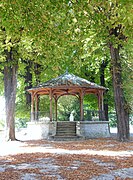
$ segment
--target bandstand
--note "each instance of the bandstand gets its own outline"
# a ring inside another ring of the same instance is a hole
[[[104,92],[106,91],[106,87],[100,86],[87,80],[74,75],[75,74],[70,74],[67,70],[65,73],[56,78],[50,80],[37,86],[30,89],[28,91],[31,95],[31,122],[28,123],[28,127],[31,133],[35,128],[39,133],[39,135],[35,135],[34,138],[37,139],[46,139],[51,137],[56,138],[63,138],[72,139],[73,136],[74,138],[81,137],[85,138],[102,137],[108,137],[110,136],[109,131],[109,126],[108,121],[106,121],[104,113],[103,100]],[[80,107],[80,121],[78,121],[70,122],[69,120],[64,122],[59,122],[58,119],[58,113],[57,109],[58,103],[59,98],[65,95],[71,95],[75,96],[79,99]],[[83,104],[84,96],[88,94],[93,94],[97,97],[98,107],[98,113],[99,119],[98,121],[94,120],[95,121],[88,119],[86,122],[84,119],[84,111]],[[49,117],[47,118],[45,117],[40,120],[38,116],[39,106],[38,100],[40,96],[44,96],[42,95],[48,95],[49,97],[50,104],[49,111]],[[53,113],[52,102],[54,98],[54,106],[55,120],[53,117]]]

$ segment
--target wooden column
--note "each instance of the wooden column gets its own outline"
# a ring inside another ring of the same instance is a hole
[[[101,90],[98,94],[98,106],[100,111],[103,111],[103,92]]]
[[[83,121],[84,119],[84,114],[83,105],[83,101],[84,95],[82,90],[81,89],[80,98],[80,121]]]
[[[55,119],[57,122],[57,103],[58,99],[59,98],[55,97]]]
[[[39,97],[36,93],[35,100],[35,120],[38,120],[38,116],[39,104]]]
[[[50,121],[52,121],[52,89],[50,89],[49,97],[50,99]]]
[[[99,119],[102,120],[100,119],[104,120],[105,118],[104,113],[103,100],[103,91],[99,91],[98,96],[98,101],[99,115]]]
[[[31,96],[31,121],[34,121],[35,119],[34,104],[34,93],[32,93]]]

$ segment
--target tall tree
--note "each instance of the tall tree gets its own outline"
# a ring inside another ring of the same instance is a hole
[[[91,40],[95,41],[96,45],[100,50],[100,46],[103,47],[107,46],[110,53],[110,60],[112,75],[112,80],[113,84],[114,92],[115,107],[117,116],[118,134],[118,139],[121,141],[125,141],[129,139],[129,108],[127,100],[125,99],[126,97],[124,93],[122,65],[123,60],[121,57],[121,50],[125,48],[130,46],[132,37],[132,28],[133,22],[132,9],[133,5],[130,0],[125,1],[123,0],[112,0],[108,1],[94,0],[79,2],[81,1],[75,1],[71,0],[73,1],[69,1],[69,4],[71,11],[69,11],[70,16],[73,21],[71,24],[73,25],[73,29],[78,33],[80,38],[80,42],[84,42],[87,46]],[[92,55],[93,53],[93,49],[96,47],[91,47]],[[102,53],[102,48],[101,49],[101,55]],[[75,27],[74,25],[75,22]]]
[[[4,52],[6,53],[6,64],[4,68],[4,88],[5,96],[6,118],[6,139],[9,140],[15,140],[15,119],[14,121],[15,115],[15,102],[16,96],[17,78],[17,68],[18,70],[17,60],[16,62],[12,62],[14,61],[13,56],[13,49],[11,48],[12,49],[8,52],[9,51]]]
[[[90,1],[90,3],[88,3],[89,9],[91,9],[92,14],[93,18],[93,28],[95,28],[96,32],[97,32],[96,28],[99,30],[98,35],[99,33],[102,35],[101,39],[103,38],[108,46],[110,51],[111,61],[112,78],[114,91],[114,95],[116,112],[117,116],[118,138],[121,141],[125,141],[129,139],[129,111],[126,99],[125,98],[123,86],[122,73],[122,59],[120,54],[121,52],[121,48],[124,48],[124,44],[127,43],[127,36],[131,36],[130,32],[131,28],[132,21],[131,14],[130,15],[129,12],[131,13],[131,8],[129,7],[133,5],[132,4],[131,1],[126,2],[122,3],[122,1],[112,1],[114,0],[107,2],[97,1],[93,0],[95,1]],[[125,7],[129,10],[128,15],[130,17],[127,17]],[[125,15],[128,20],[123,20],[123,19]]]
[[[2,38],[4,50],[3,52],[3,56],[5,57],[2,63],[3,63],[4,67],[3,73],[4,75],[4,91],[5,99],[6,117],[6,139],[9,140],[13,140],[17,139],[15,137],[15,103],[16,97],[17,79],[18,62],[17,43],[13,43],[11,38],[7,34],[5,28],[2,28],[1,30],[1,34],[3,38],[3,40]]]
[[[36,0],[30,1],[18,0],[10,2],[10,3],[6,0],[2,0],[1,10],[2,20],[2,26],[6,27],[9,33],[16,37],[19,33],[20,29],[33,39],[37,47],[39,47],[40,53],[45,54],[46,59],[45,64],[42,60],[43,65],[48,63],[51,69],[63,69],[70,64],[70,67],[75,67],[79,70],[84,63],[81,59],[84,54],[84,51],[90,55],[94,55],[94,49],[98,47],[98,48],[107,46],[109,47],[108,52],[110,49],[112,75],[114,90],[114,94],[117,114],[118,120],[118,137],[120,141],[124,141],[129,138],[128,117],[128,112],[126,104],[125,97],[123,90],[122,71],[122,59],[120,55],[121,53],[121,49],[125,47],[125,44],[131,43],[130,39],[125,38],[130,37],[132,28],[132,16],[131,12],[132,2],[129,0],[112,0],[108,1],[94,0],[86,1],[72,0],[68,1],[64,0],[52,1],[46,1],[44,5],[44,0]],[[95,46],[90,48],[90,52],[86,49],[84,49],[84,44],[88,45],[92,39],[95,43]],[[96,65],[100,63],[98,63],[98,59],[95,57]],[[117,97],[118,91],[121,96]],[[102,48],[101,49],[101,57],[102,55]],[[78,67],[76,64],[78,61]]]

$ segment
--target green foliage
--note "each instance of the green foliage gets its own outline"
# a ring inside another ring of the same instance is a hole
[[[75,121],[79,121],[80,119],[80,108],[79,101],[76,97],[68,95],[69,96],[64,96],[59,98],[58,103],[58,120],[61,121],[69,121],[69,118],[72,111],[74,112],[74,119]]]
[[[4,88],[3,75],[4,74],[0,73],[0,96],[2,96],[4,92]]]
[[[19,83],[17,89],[17,93],[16,102],[15,115],[18,122],[18,119],[22,120],[23,119],[25,120],[26,119],[30,120],[30,105],[26,105],[26,98],[25,94],[26,94],[24,81],[23,77],[21,80],[19,77]]]
[[[41,72],[37,81],[44,82],[61,74],[68,68],[70,72],[94,82],[100,84],[100,73],[99,69],[102,61],[109,60],[108,65],[105,69],[105,83],[109,90],[107,97],[111,109],[114,109],[112,82],[110,70],[110,65],[109,42],[113,43],[116,47],[119,43],[123,46],[124,56],[121,60],[123,61],[123,75],[126,98],[130,105],[130,107],[133,107],[132,80],[133,64],[131,51],[132,37],[132,25],[133,21],[132,10],[132,1],[128,0],[127,1],[121,0],[117,2],[113,0],[107,1],[96,0],[88,1],[68,1],[64,0],[52,1],[35,0],[30,1],[18,0],[15,1],[1,0],[0,8],[1,6],[0,16],[2,17],[1,21],[0,38],[0,68],[2,72],[5,62],[5,56],[4,51],[5,49],[9,51],[12,46],[17,53],[16,58],[19,66],[18,75],[18,86],[16,108],[16,114],[17,118],[25,118],[29,117],[30,107],[25,105],[25,83],[24,78],[26,71],[26,63],[21,61],[24,60],[34,62],[29,70],[32,74],[32,84],[33,86],[37,85],[34,63],[41,65]],[[120,31],[127,38],[126,41],[122,41],[119,36],[110,36],[110,30],[119,26],[119,24],[123,25]],[[59,105],[60,117],[64,110],[64,114],[68,118],[72,109],[79,108],[73,105],[75,101],[69,102],[75,107],[70,107],[61,105],[59,100]],[[42,108],[46,107],[46,111],[49,111],[49,100],[40,100],[40,111],[45,110]],[[92,97],[88,100],[85,96],[85,104],[91,102],[89,106],[92,109],[97,108],[97,104]],[[3,82],[2,80],[3,76],[1,73],[0,77],[1,81],[0,92],[3,93]],[[76,118],[78,120],[78,112]]]
[[[130,114],[130,124],[133,125],[133,114]]]
[[[133,57],[133,54],[131,50],[132,49],[126,49],[128,50],[123,49],[125,50],[122,50],[121,54],[121,58],[123,59],[122,69],[123,67],[123,81],[124,85],[123,86],[125,95],[127,102],[127,107],[124,107],[127,108],[130,113],[132,113],[133,111],[133,59],[132,61]]]
[[[98,99],[96,95],[90,94],[88,96],[87,94],[84,98],[84,106],[86,110],[95,110],[93,109],[98,110]]]
[[[45,96],[40,96],[39,101],[39,113],[40,111],[39,116],[39,117],[43,118],[41,117],[47,117],[48,116],[49,118],[50,107],[50,103],[49,96],[47,95],[43,95]],[[53,102],[53,113],[54,111],[54,100]]]
[[[0,130],[3,130],[5,126],[4,120],[0,120]]]
[[[18,118],[20,119],[16,119],[15,122],[15,127],[18,129],[22,128],[26,128],[27,126],[27,122],[29,122],[29,119],[25,118]]]
[[[109,123],[110,127],[116,127],[117,125],[117,120],[116,113],[115,112],[111,112],[108,114],[109,118]]]

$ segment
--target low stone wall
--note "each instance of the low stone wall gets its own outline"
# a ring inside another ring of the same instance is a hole
[[[109,122],[107,121],[81,121],[77,122],[77,135],[80,136],[84,137],[85,139],[92,138],[110,137]],[[35,139],[33,140],[42,139],[48,139],[50,135],[51,136],[54,136],[56,133],[56,126],[57,122],[53,121],[54,122],[50,122],[50,120],[46,119],[42,119],[41,121],[29,122],[27,124],[27,134],[30,139]]]
[[[36,122],[38,121],[32,122],[28,122],[27,125],[27,134],[29,138],[30,136],[30,139],[38,140],[39,139],[47,139],[49,135],[50,120],[46,119],[41,119],[43,120]]]
[[[109,122],[107,121],[83,121],[81,122],[80,123],[80,135],[85,137],[86,139],[89,138],[97,138],[110,137],[110,135]]]

